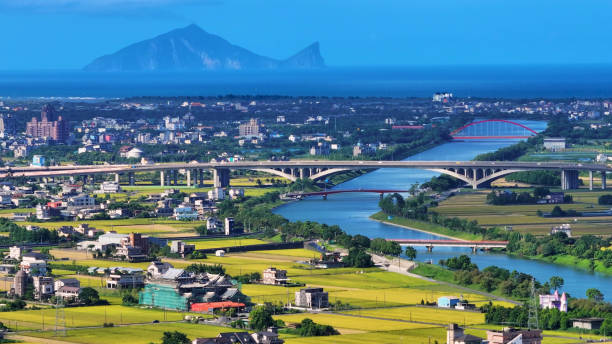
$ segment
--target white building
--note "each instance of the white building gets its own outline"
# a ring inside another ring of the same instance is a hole
[[[177,220],[197,220],[199,215],[196,209],[193,208],[189,206],[180,206],[176,208],[175,208],[173,212],[173,217]]]
[[[68,205],[71,206],[78,207],[95,206],[95,198],[87,194],[81,194],[76,196],[70,197],[68,199]]]
[[[121,245],[125,240],[129,240],[129,235],[125,234],[111,233],[105,233],[98,238],[98,242],[103,245],[108,245],[112,244],[117,245]]]
[[[100,186],[100,193],[116,193],[121,191],[121,189],[119,183],[114,182],[110,182],[106,181],[107,182],[103,182]]]
[[[153,261],[148,267],[147,269],[147,273],[153,278],[158,278],[164,274],[171,268],[173,267],[171,264],[159,261]]]
[[[225,192],[223,188],[217,187],[215,187],[208,191],[208,199],[213,200],[221,200],[225,199]]]
[[[556,151],[561,151],[565,150],[566,146],[566,142],[565,138],[554,138],[550,137],[552,138],[544,138],[544,148],[547,150],[555,152]]]
[[[20,263],[20,269],[28,274],[32,276],[42,276],[46,275],[47,271],[47,266],[46,261],[42,260],[25,260]]]
[[[140,159],[142,156],[143,151],[137,148],[132,148],[132,149],[128,151],[125,155],[126,158],[131,158]]]
[[[225,235],[230,235],[234,230],[234,219],[231,217],[226,217],[224,223],[224,229]]]
[[[58,298],[66,300],[74,300],[78,299],[80,295],[81,289],[80,287],[71,287],[65,286],[60,288],[55,292],[55,296]]]
[[[239,197],[243,197],[244,195],[244,189],[240,189],[242,188],[238,189],[230,189],[228,193],[229,195],[232,199],[235,199]]]

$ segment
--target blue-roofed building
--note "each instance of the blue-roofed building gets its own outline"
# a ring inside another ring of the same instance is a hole
[[[454,308],[460,301],[461,300],[457,297],[451,296],[443,296],[438,298],[437,303],[438,307],[443,308]]]

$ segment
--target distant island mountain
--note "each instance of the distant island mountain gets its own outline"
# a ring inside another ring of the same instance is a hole
[[[236,70],[271,70],[294,69],[312,69],[325,67],[324,61],[320,53],[318,41],[312,44],[285,60],[279,60],[259,55],[241,47],[232,44],[219,36],[208,33],[196,25],[190,25],[183,28],[173,30],[159,36],[130,45],[112,54],[99,57],[83,68],[87,71],[114,72],[131,71],[213,71]]]

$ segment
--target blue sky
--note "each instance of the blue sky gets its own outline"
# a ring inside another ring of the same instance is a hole
[[[612,1],[523,0],[227,0],[0,0],[0,70],[61,69],[80,68],[96,57],[113,52],[126,45],[193,23],[234,43],[260,54],[277,58],[287,57],[316,40],[320,42],[323,56],[329,66],[497,64],[545,64],[612,63],[612,21],[608,20],[612,9]]]

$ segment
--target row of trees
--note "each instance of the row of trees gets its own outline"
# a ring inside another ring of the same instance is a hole
[[[542,284],[536,281],[531,275],[515,271],[510,271],[506,269],[495,266],[490,266],[480,271],[478,266],[472,263],[470,258],[465,255],[459,256],[439,261],[440,265],[445,266],[454,272],[454,279],[458,284],[466,286],[476,287],[489,292],[497,290],[502,295],[515,298],[529,298],[531,291],[531,283],[534,279],[535,288],[542,293],[549,293],[551,286],[549,282]]]
[[[577,238],[570,238],[564,233],[557,233],[553,235],[540,237],[536,237],[530,234],[515,233],[509,234],[509,243],[507,247],[508,252],[516,255],[529,257],[538,256],[548,257],[558,255],[569,255],[578,258],[588,260],[590,269],[594,270],[598,262],[605,267],[612,267],[612,250],[607,249],[612,243],[612,237],[604,238],[598,236],[588,235],[584,235]]]

